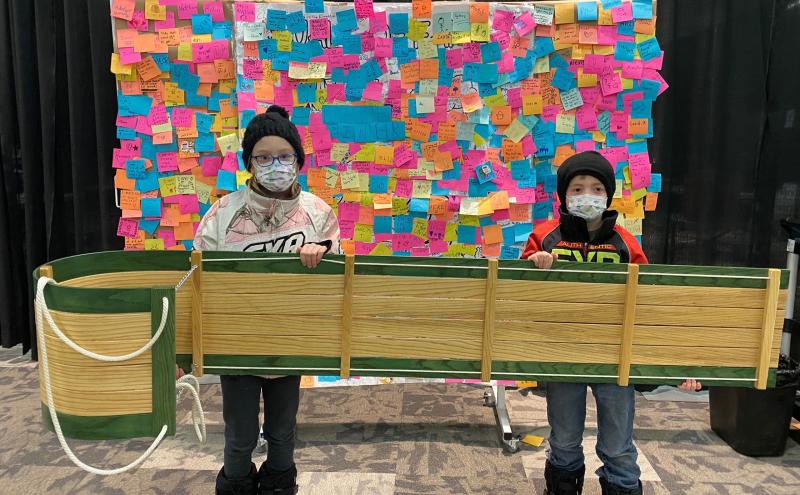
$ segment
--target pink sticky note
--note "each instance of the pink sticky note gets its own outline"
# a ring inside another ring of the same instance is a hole
[[[147,32],[149,29],[149,21],[146,19],[144,11],[136,10],[133,14],[132,20],[127,21],[127,26],[140,32]]]
[[[614,23],[619,23],[627,21],[633,20],[632,3],[626,2],[618,6],[611,9],[612,19]]]
[[[227,152],[222,160],[220,168],[223,170],[233,173],[239,170],[238,159],[236,154],[232,152]]]
[[[137,116],[136,132],[141,133],[148,135],[152,135],[152,131],[147,116]]]
[[[177,152],[156,152],[158,171],[161,172],[178,171]]]
[[[576,111],[575,117],[578,129],[583,130],[593,130],[597,129],[597,119],[595,110],[589,106],[585,105]]]
[[[260,59],[248,58],[244,58],[242,62],[243,74],[246,78],[256,80],[263,80],[263,65]],[[193,45],[193,49],[197,44]]]
[[[480,44],[474,42],[470,42],[463,45],[463,62],[467,63],[472,62],[480,63],[482,59]]]
[[[434,220],[430,220],[428,223],[428,237],[431,241],[442,240],[444,239],[446,228],[446,223],[442,221]]]
[[[497,62],[498,66],[498,73],[510,73],[514,72],[515,68],[514,63],[514,57],[512,53],[505,51],[502,55],[501,60]]]
[[[175,27],[175,12],[171,10],[167,10],[164,21],[158,20],[154,21],[154,29],[157,31],[164,29],[171,29]]]
[[[387,32],[388,28],[386,11],[381,11],[379,12],[374,12],[370,20],[370,30],[372,33],[376,33]]]
[[[339,211],[339,218],[343,220],[356,222],[359,218],[360,214],[360,209],[361,207],[359,203],[355,203],[341,202],[338,207]]]
[[[236,2],[234,5],[234,16],[236,22],[255,22],[255,3],[248,3]]]
[[[629,167],[631,178],[631,186],[634,190],[644,188],[650,185],[651,177],[651,168],[649,163],[642,165],[634,165],[629,163]]]
[[[532,188],[521,188],[514,191],[513,195],[516,204],[531,204],[536,202],[536,190]]]
[[[356,241],[355,244],[355,255],[369,255],[371,251],[376,247],[376,243],[370,243],[360,242]]]
[[[190,108],[180,107],[173,107],[172,114],[172,125],[176,127],[187,128],[192,128],[192,123],[194,111]]]
[[[398,179],[396,182],[395,192],[395,196],[400,197],[406,198],[410,198],[413,190],[413,184],[411,180],[403,179]]]
[[[509,34],[505,32],[501,31],[494,31],[490,36],[490,40],[499,44],[501,50],[507,50],[511,43],[511,38]]]
[[[199,213],[199,204],[198,199],[196,194],[184,194],[179,196],[178,205],[179,203],[179,210],[181,214]]]
[[[389,38],[375,38],[375,57],[379,57],[386,58],[392,57],[392,40]]]
[[[148,116],[148,124],[152,126],[153,125],[157,125],[169,122],[169,119],[165,105],[161,104],[151,106],[150,112]]]
[[[531,32],[536,27],[536,23],[534,19],[528,11],[524,11],[521,15],[517,17],[513,24],[514,28],[520,36],[524,36]]]
[[[419,246],[415,247],[411,247],[411,256],[414,257],[425,257],[430,256],[430,251],[428,247],[424,246]]]
[[[463,58],[463,50],[460,48],[455,48],[446,51],[445,55],[446,67],[451,69],[462,68],[464,63]]]
[[[536,153],[537,148],[531,135],[530,133],[523,137],[521,141],[523,154],[527,156]]]
[[[641,60],[635,60],[631,62],[623,61],[622,64],[622,77],[630,79],[641,79],[642,77],[643,65]]]
[[[118,49],[121,63],[127,65],[140,62],[141,60],[141,53],[135,52],[133,48],[121,47]]]
[[[494,13],[492,25],[492,30],[498,30],[503,31],[507,33],[510,32],[514,24],[514,15],[512,11],[497,9]]]
[[[117,236],[133,238],[137,237],[139,221],[135,219],[120,218],[118,225]]]
[[[382,94],[383,84],[379,82],[374,81],[367,84],[363,93],[362,98],[365,100],[378,101],[382,101]]]
[[[460,211],[460,205],[462,196],[456,196],[452,195],[448,197],[448,211],[455,212]]]
[[[370,18],[373,14],[373,0],[354,0],[354,7],[356,14],[356,18]]]
[[[216,1],[212,2],[208,2],[203,5],[203,12],[206,14],[211,14],[213,22],[222,22],[225,20],[223,8],[223,5],[221,1]]]
[[[164,246],[167,247],[176,246],[177,242],[174,235],[174,231],[171,229],[159,229],[158,233],[158,237],[164,241]]]
[[[597,40],[599,45],[615,45],[618,38],[616,26],[599,25],[597,31]]]
[[[444,241],[438,241],[432,240],[429,242],[430,254],[432,255],[439,254],[447,252],[448,248],[448,242]]]
[[[393,239],[392,243],[393,251],[397,252],[401,252],[410,251],[413,241],[413,234],[404,233],[400,234],[393,234]]]
[[[601,74],[606,64],[606,56],[602,55],[591,54],[587,54],[584,59],[583,72],[586,74]]]
[[[595,143],[591,140],[579,140],[575,144],[576,153],[587,151],[595,151]]]
[[[206,156],[201,159],[201,171],[203,176],[209,177],[216,176],[217,172],[220,168],[222,163],[222,158],[218,156]]]
[[[257,110],[257,104],[256,102],[255,93],[247,92],[237,92],[238,102],[238,109],[240,112],[244,110]]]
[[[309,27],[309,39],[328,39],[330,36],[330,20],[323,18],[317,18],[313,19],[309,19],[308,23]]]
[[[178,15],[178,19],[185,20],[191,20],[193,14],[197,14],[197,0],[180,0],[177,6]]]
[[[355,222],[346,220],[339,219],[340,231],[340,237],[343,239],[352,239],[354,234],[355,226]]]
[[[622,91],[622,86],[619,74],[614,71],[607,68],[600,76],[600,85],[603,96],[607,96],[618,93]]]

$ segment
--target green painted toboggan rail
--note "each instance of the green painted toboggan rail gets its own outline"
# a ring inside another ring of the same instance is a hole
[[[54,404],[66,437],[97,439],[155,436],[165,424],[169,434],[175,433],[175,363],[196,374],[323,375],[399,376],[658,384],[675,384],[692,377],[711,385],[765,388],[774,386],[789,272],[752,268],[558,263],[548,271],[534,269],[531,262],[470,259],[327,256],[316,270],[305,269],[294,255],[257,253],[149,251],[92,253],[56,260],[35,270],[34,279],[44,275],[58,281],[44,287],[44,300],[61,332],[82,347],[99,354],[123,355],[142,347],[155,333],[161,321],[164,296],[169,303],[163,333],[150,350],[125,362],[99,362],[83,356],[64,344],[48,326],[37,320],[38,332],[45,328]],[[42,386],[43,418],[51,425]]]

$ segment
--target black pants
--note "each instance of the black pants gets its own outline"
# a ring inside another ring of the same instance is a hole
[[[224,466],[226,478],[231,479],[245,478],[250,472],[252,450],[256,447],[260,429],[259,420],[260,403],[263,389],[265,412],[266,438],[268,442],[267,469],[272,472],[281,472],[290,469],[294,463],[293,459],[296,430],[296,415],[298,410],[300,377],[296,376],[268,379],[255,376],[232,376],[222,375],[221,380],[223,400],[223,417],[225,425]]]

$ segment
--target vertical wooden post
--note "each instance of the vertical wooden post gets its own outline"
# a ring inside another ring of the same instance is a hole
[[[630,369],[632,356],[632,346],[635,323],[638,286],[639,268],[638,264],[629,264],[628,269],[625,292],[622,334],[620,349],[620,355],[618,367],[618,378],[617,382],[619,386],[629,386]]]
[[[762,331],[758,364],[756,370],[756,381],[755,388],[761,390],[766,389],[769,373],[773,341],[775,330],[777,306],[780,283],[781,272],[777,269],[769,269],[765,292],[764,311],[762,319]]]
[[[481,372],[481,380],[487,382],[491,380],[492,361],[494,334],[496,295],[496,289],[498,277],[498,259],[489,259],[486,282],[485,296],[484,327],[482,345]]]
[[[345,260],[344,287],[341,336],[341,351],[340,374],[340,378],[350,378],[351,339],[352,313],[353,297],[353,287],[355,272],[355,255],[346,255]]]
[[[203,311],[202,284],[202,252],[198,251],[192,251],[191,256],[191,264],[196,266],[195,270],[192,275],[192,362],[193,368],[192,373],[198,377],[203,376],[203,324],[202,315]]]

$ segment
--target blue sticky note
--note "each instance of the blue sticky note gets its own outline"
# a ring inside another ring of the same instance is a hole
[[[505,245],[501,246],[500,259],[510,260],[514,260],[519,259],[521,254],[521,250],[512,246]]]
[[[136,130],[134,129],[123,127],[118,126],[116,129],[116,135],[117,139],[124,140],[132,140],[136,138]]]
[[[622,0],[601,0],[603,8],[603,9],[608,10],[615,7],[619,6],[622,4]]]
[[[657,81],[645,79],[640,80],[640,90],[642,90],[645,98],[651,100],[655,100],[658,95],[660,89],[661,83]]]
[[[227,21],[217,22],[213,23],[212,35],[212,39],[215,40],[231,39],[232,35],[232,28],[231,23]]]
[[[652,173],[651,176],[650,185],[646,188],[647,192],[651,192],[660,193],[662,188],[662,177],[661,173]]]
[[[392,216],[374,216],[374,234],[387,234],[392,232]]]
[[[143,217],[161,217],[161,198],[141,198],[141,209]]]
[[[632,11],[634,19],[651,19],[653,13],[652,0],[634,0],[632,4]]]
[[[409,209],[411,212],[426,213],[429,211],[429,200],[424,198],[412,198],[409,205]]]
[[[657,58],[661,55],[661,49],[658,42],[655,37],[644,41],[638,44],[637,47],[641,58],[646,61]]]
[[[191,19],[192,31],[195,34],[211,34],[213,29],[213,23],[211,14],[193,14]]]
[[[213,125],[214,118],[212,115],[200,112],[195,112],[195,119],[196,127],[199,133],[209,133],[212,125]]]
[[[291,119],[292,123],[296,125],[305,126],[309,126],[310,114],[311,109],[308,107],[294,107],[292,112]]]
[[[477,236],[477,228],[473,226],[459,225],[457,229],[457,234],[458,242],[464,244],[475,244]]]
[[[302,11],[296,11],[287,15],[285,22],[287,30],[293,33],[297,33],[305,31],[307,28],[307,23],[304,16]]]
[[[343,53],[347,55],[357,55],[362,53],[362,42],[361,35],[356,34],[354,35],[349,35],[341,37],[341,44],[343,48]]]
[[[287,12],[283,10],[275,9],[269,9],[267,13],[267,29],[272,30],[282,31],[286,29],[286,24]]]
[[[569,62],[565,59],[558,53],[553,53],[550,57],[550,68],[558,68],[569,69]]]
[[[496,83],[498,80],[498,64],[486,63],[488,64],[479,64],[479,66],[477,78],[478,82],[491,83]]]
[[[141,219],[139,222],[139,228],[145,231],[147,234],[152,235],[154,234],[156,229],[160,223],[160,219],[149,220]]]
[[[198,136],[195,140],[195,152],[213,152],[215,149],[215,139],[213,134],[209,133],[198,132]]]
[[[170,71],[170,67],[169,56],[167,53],[151,53],[150,55],[159,68],[162,72],[166,72]]]
[[[236,191],[236,177],[234,173],[224,170],[220,169],[218,172],[217,179],[216,188],[228,191]]]
[[[129,179],[143,179],[146,177],[145,166],[145,161],[138,159],[130,159],[125,161],[126,177]]]
[[[617,23],[617,31],[618,35],[629,36],[635,36],[635,21],[631,20],[632,21],[625,21]]]
[[[518,180],[529,178],[532,172],[531,166],[529,160],[519,160],[515,161],[512,161],[510,166],[511,174],[513,179]]]
[[[324,0],[305,0],[305,13],[324,13]]]
[[[336,12],[336,17],[337,21],[336,28],[340,31],[351,31],[357,28],[357,23],[356,14],[354,9],[347,9]]]
[[[512,244],[516,243],[516,231],[514,225],[509,225],[502,228],[503,240],[503,244]]]
[[[577,86],[573,73],[566,69],[560,68],[556,70],[556,71],[552,79],[551,85],[555,87],[561,91],[567,91]]]
[[[635,53],[636,45],[634,42],[621,41],[617,41],[614,54],[614,59],[621,61],[633,61]]]
[[[533,215],[534,219],[548,219],[552,209],[552,200],[546,200],[548,201],[534,203],[533,208]]]
[[[134,95],[124,96],[120,95],[118,98],[120,114],[124,116],[141,115],[147,116],[149,114],[152,103],[152,98],[145,95]]]
[[[597,5],[595,1],[591,1],[587,2],[577,2],[577,21],[592,21],[598,19],[598,14]]]
[[[407,37],[397,37],[392,39],[392,53],[394,57],[403,58],[407,56],[409,50],[408,41]]]
[[[652,100],[647,100],[642,99],[640,100],[633,100],[631,103],[631,118],[651,118],[652,114]]]
[[[382,194],[388,193],[388,176],[384,175],[370,175],[370,183],[369,188],[371,193]]]
[[[536,58],[548,55],[556,50],[555,49],[552,38],[548,37],[535,37],[534,46],[532,52]]]
[[[410,215],[393,216],[394,230],[395,233],[409,233],[412,231],[413,219]]]
[[[489,43],[484,43],[480,45],[481,54],[483,63],[489,63],[499,61],[501,58],[501,51],[499,43],[495,42],[491,42]]]
[[[551,193],[557,191],[557,177],[555,174],[551,174],[544,177],[544,188],[546,192]]]
[[[156,171],[152,171],[146,173],[144,178],[140,179],[136,179],[135,189],[143,193],[148,192],[159,189],[160,185],[158,181],[158,174]]]
[[[316,99],[316,83],[302,83],[297,85],[297,97],[299,103],[313,103]]]
[[[489,182],[496,178],[496,174],[492,166],[491,162],[487,161],[478,165],[474,169],[477,175],[479,183],[482,184]]]
[[[408,34],[408,13],[389,13],[388,18],[389,30],[391,34]]]
[[[515,238],[516,242],[525,242],[528,238],[531,233],[531,225],[528,223],[520,223],[515,225]]]

